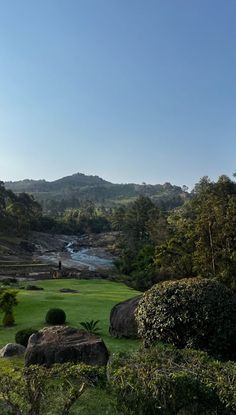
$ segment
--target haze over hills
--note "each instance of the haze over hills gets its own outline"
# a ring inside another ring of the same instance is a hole
[[[81,172],[52,181],[27,179],[19,181],[13,181],[5,182],[5,187],[17,193],[22,192],[26,192],[32,194],[42,205],[45,211],[59,210],[63,211],[66,208],[78,207],[83,201],[88,200],[92,201],[97,204],[103,205],[109,207],[120,205],[127,203],[140,195],[148,196],[161,207],[167,209],[181,205],[188,196],[188,192],[180,187],[169,183],[152,185],[144,183],[142,184],[129,183],[125,184],[115,184],[105,180],[97,176],[86,175]]]

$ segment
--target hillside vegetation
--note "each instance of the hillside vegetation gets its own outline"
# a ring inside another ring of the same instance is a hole
[[[125,204],[141,195],[150,197],[159,207],[167,209],[182,205],[184,201],[188,196],[187,189],[172,185],[169,183],[152,185],[148,184],[136,184],[132,183],[124,184],[115,184],[107,181],[97,176],[91,176],[78,173],[50,182],[45,180],[25,180],[13,182],[6,182],[4,187],[17,193],[24,192],[32,194],[42,205],[45,212],[49,213],[62,212],[68,208],[78,208],[84,201],[89,200],[97,204],[103,205],[107,207],[112,207]]]

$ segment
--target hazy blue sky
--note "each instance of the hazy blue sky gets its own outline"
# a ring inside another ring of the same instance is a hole
[[[205,174],[214,179],[223,172],[231,176],[236,167],[236,0],[0,0],[0,179],[39,178],[54,179],[77,172],[96,174],[115,182],[138,182],[161,183],[167,181],[180,185],[184,184],[191,185]]]

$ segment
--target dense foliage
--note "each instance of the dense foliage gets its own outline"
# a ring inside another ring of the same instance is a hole
[[[126,208],[122,207],[116,210],[113,215],[112,220],[113,229],[120,232],[119,241],[120,255],[120,259],[116,261],[116,265],[119,271],[127,276],[126,281],[132,286],[138,289],[143,290],[147,289],[161,278],[156,268],[154,260],[155,258],[155,246],[164,242],[168,235],[168,226],[166,220],[166,215],[158,209],[152,201],[148,197],[141,196]]]
[[[72,233],[82,234],[87,233],[97,233],[110,231],[111,228],[109,219],[110,211],[109,209],[101,208],[95,206],[95,204],[90,201],[85,202],[80,204],[80,208],[66,209],[60,217],[60,221],[72,231]]]
[[[174,348],[160,345],[154,348],[141,350],[134,354],[121,355],[110,362],[109,375],[110,379],[117,396],[118,405],[123,414],[136,415],[195,415],[199,414],[210,415],[220,414],[225,415],[232,415],[236,413],[236,364],[231,362],[223,363],[212,360],[205,353],[189,350],[178,350]]]
[[[47,324],[56,325],[60,325],[65,323],[66,321],[66,314],[63,309],[57,308],[53,308],[49,310],[48,311],[46,315],[45,320]]]
[[[37,330],[30,328],[26,328],[28,329],[23,329],[18,331],[15,335],[15,341],[17,344],[21,344],[22,346],[27,347],[28,343],[28,341],[31,335],[37,333]]]
[[[1,369],[0,374],[0,410],[2,415],[69,415],[72,411],[73,407],[79,400],[86,389],[100,382],[104,382],[104,368],[92,367],[81,364],[81,365],[62,364],[56,365],[49,369],[42,366],[32,366],[28,368],[11,370],[7,369]]]
[[[213,277],[218,276],[234,285],[235,281],[234,277],[236,273],[236,240],[235,236],[236,214],[236,183],[225,176],[221,176],[215,184],[205,177],[195,186],[191,200],[182,207],[169,215],[170,233],[170,237],[166,243],[157,249],[156,258],[156,262],[160,269],[172,274],[184,276],[194,275],[199,275],[207,277]]]
[[[143,296],[139,303],[136,313],[137,322],[140,336],[144,339],[146,345],[154,344],[158,341],[172,344],[179,348],[187,347],[197,349],[204,350],[214,356],[221,357],[228,359],[236,359],[236,296],[234,292],[221,283],[214,280],[202,279],[198,279],[194,278],[171,282],[165,282],[154,286],[148,291]]]
[[[96,207],[91,201],[80,202],[77,208],[66,209],[65,205],[62,209],[56,208],[50,216],[43,214],[41,205],[30,195],[26,193],[15,194],[10,190],[5,189],[3,182],[0,182],[0,229],[3,234],[11,234],[20,236],[28,234],[32,230],[43,232],[71,234],[96,233],[108,231],[110,230],[109,214],[110,210]]]
[[[0,226],[1,232],[7,232],[13,233],[22,234],[30,230],[31,226],[31,222],[37,220],[42,214],[41,210],[41,206],[29,195],[25,193],[21,193],[17,195],[10,190],[6,190],[4,186],[3,182],[0,182]]]
[[[197,184],[191,194],[191,198],[186,200],[185,204],[178,208],[167,211],[160,210],[151,200],[145,197],[141,197],[126,208],[120,208],[113,214],[113,228],[121,233],[119,240],[121,257],[117,264],[119,271],[126,275],[126,282],[130,285],[144,290],[150,287],[159,280],[197,276],[213,278],[217,277],[236,290],[236,239],[235,235],[236,219],[236,182],[225,176],[221,176],[217,182],[211,182],[206,176]]]

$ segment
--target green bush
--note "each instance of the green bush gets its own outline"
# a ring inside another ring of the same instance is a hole
[[[35,366],[14,368],[5,366],[0,369],[0,413],[7,415],[64,415],[75,414],[75,405],[80,409],[79,413],[83,413],[83,403],[80,408],[80,400],[83,394],[91,388],[96,385],[100,386],[104,385],[106,375],[105,368],[95,367],[91,367],[83,364],[79,365],[67,364],[57,364],[50,368],[42,366]]]
[[[108,372],[111,385],[117,397],[117,404],[123,414],[148,415],[213,415],[217,414],[226,415],[236,414],[236,364],[232,362],[223,363],[209,358],[207,353],[185,349],[180,350],[170,346],[159,345],[154,348],[147,349],[117,357],[110,362]]]
[[[8,327],[13,326],[15,322],[14,318],[13,309],[18,303],[17,298],[17,292],[16,290],[8,289],[2,289],[4,290],[0,290],[0,311],[4,312],[3,322],[2,320],[3,324],[4,327]]]
[[[27,347],[28,341],[30,336],[33,334],[37,333],[37,330],[30,328],[26,328],[28,329],[23,329],[17,332],[15,336],[15,339],[16,343],[23,345],[25,347]]]
[[[66,316],[65,311],[59,308],[53,308],[55,309],[51,309],[47,312],[46,317],[45,319],[47,324],[56,325],[64,324],[66,320]]]
[[[215,280],[211,280],[194,278],[162,283],[154,286],[143,295],[136,312],[139,334],[144,340],[145,345],[149,346],[158,341],[172,344],[179,348],[187,347],[206,351],[213,356],[234,360],[236,357],[236,296],[229,288]]]

